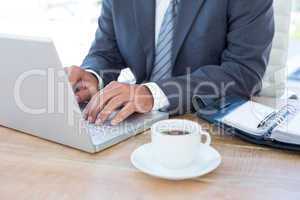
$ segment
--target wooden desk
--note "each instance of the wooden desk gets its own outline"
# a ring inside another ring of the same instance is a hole
[[[253,145],[227,135],[217,135],[215,131],[210,131],[213,137],[213,145],[222,155],[223,161],[220,167],[212,173],[200,178],[188,181],[172,182],[151,177],[136,170],[130,162],[130,154],[139,146],[150,141],[149,132],[139,135],[96,155],[90,155],[79,151],[0,127],[0,199],[26,199],[30,200],[51,199],[57,200],[62,199],[85,199],[118,200],[177,199],[181,200],[220,199],[236,200],[247,199],[267,199],[300,200],[300,153],[277,150]],[[202,124],[207,129],[211,128],[208,124],[189,114],[180,118],[192,119]]]

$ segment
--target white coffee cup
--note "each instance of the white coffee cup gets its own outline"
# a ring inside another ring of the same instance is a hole
[[[202,130],[201,126],[197,123],[187,120],[171,119],[173,120],[165,120],[155,123],[151,128],[152,152],[153,157],[158,163],[164,167],[171,169],[177,169],[186,167],[190,165],[197,157],[199,149],[199,145],[210,145],[211,141],[210,135],[206,132]],[[202,141],[202,136],[206,136],[206,141],[204,144]],[[185,133],[181,134],[173,135],[174,131],[178,133]]]

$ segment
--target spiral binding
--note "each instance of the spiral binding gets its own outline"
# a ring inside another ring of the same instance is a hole
[[[283,107],[277,112],[274,115],[267,119],[265,123],[262,128],[267,130],[266,134],[264,135],[265,139],[269,139],[271,137],[272,133],[273,130],[279,125],[280,125],[286,121],[290,115],[294,116],[297,112],[298,111],[296,107],[290,104],[287,104],[287,105]]]

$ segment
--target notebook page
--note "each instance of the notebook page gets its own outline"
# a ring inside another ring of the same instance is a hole
[[[300,140],[300,130],[299,126],[300,122],[300,114],[297,114],[289,120],[283,124],[278,126],[279,127],[274,130],[274,134],[275,132],[279,132],[284,135],[282,136],[284,137],[299,137],[299,142]]]
[[[271,113],[275,111],[273,108],[251,101],[249,101],[244,104],[240,106],[235,110],[230,113],[223,118],[222,120],[225,124],[241,130],[255,135],[263,135],[265,131],[257,129],[257,127],[263,119],[269,115]]]

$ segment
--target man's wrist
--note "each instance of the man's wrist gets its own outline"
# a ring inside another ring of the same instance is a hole
[[[153,106],[152,110],[154,111],[167,109],[170,105],[169,101],[167,97],[162,90],[156,83],[152,82],[144,84],[143,85],[147,87],[151,93],[153,98]]]
[[[103,80],[98,73],[93,70],[89,69],[85,69],[85,71],[90,73],[95,76],[98,81],[98,88],[99,90],[103,88],[104,87],[104,83]]]
[[[154,98],[152,93],[150,89],[148,89],[150,88],[145,85],[142,85],[142,87],[146,90],[149,95],[146,95],[150,97],[148,99],[150,103],[148,104],[151,104],[151,110],[150,108],[149,112],[153,110],[154,106]]]

